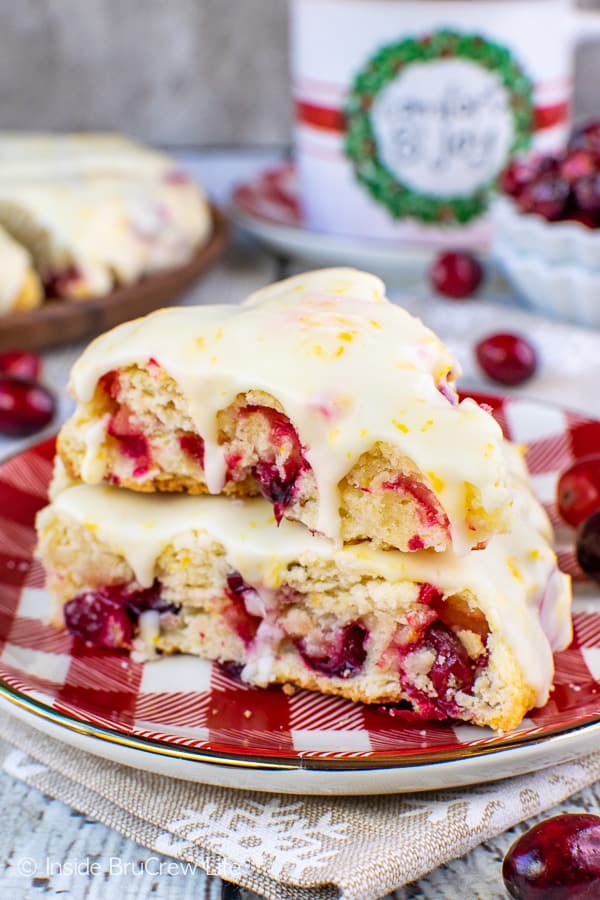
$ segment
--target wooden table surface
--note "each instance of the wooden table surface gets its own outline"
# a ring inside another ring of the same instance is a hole
[[[122,900],[144,897],[211,900],[221,897],[222,885],[218,878],[207,878],[201,871],[156,875],[163,858],[125,839],[108,827],[91,821],[19,780],[18,769],[7,764],[0,776],[0,899],[24,900],[41,895],[63,894],[73,899],[118,897]],[[574,408],[600,415],[600,393],[597,389],[600,359],[600,334],[585,335],[565,326],[551,326],[511,307],[479,303],[469,310],[428,298],[423,284],[415,286],[410,308],[417,309],[466,364],[467,373],[474,371],[469,361],[473,337],[465,323],[468,319],[479,332],[492,325],[509,327],[516,322],[529,331],[539,331],[547,345],[561,348],[560,366],[546,358],[543,378],[532,384],[529,395],[561,401]],[[500,863],[504,852],[524,824],[479,847],[466,856],[436,870],[427,877],[393,895],[398,900],[413,898],[436,900],[459,897],[488,899],[505,897],[500,876]],[[250,291],[306,265],[271,255],[236,233],[231,250],[188,296],[185,303],[236,302]],[[185,161],[219,203],[226,203],[232,184],[259,171],[280,154],[260,152],[223,151],[186,156]],[[79,344],[50,352],[44,356],[45,379],[61,396],[59,419],[64,419],[70,412],[70,402],[64,393],[69,368],[81,349]],[[560,806],[561,811],[591,811],[600,814],[600,790],[594,785]],[[90,859],[103,863],[103,875],[74,874],[63,862]],[[23,870],[22,860],[48,858],[48,870],[32,876]],[[0,456],[12,453],[20,444],[0,439]],[[493,301],[506,302],[506,297],[494,283],[487,293]],[[244,899],[254,896],[247,892],[241,892]],[[571,343],[578,351],[568,353]]]

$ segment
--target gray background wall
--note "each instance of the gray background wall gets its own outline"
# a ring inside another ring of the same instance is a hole
[[[184,145],[247,144],[271,144],[289,141],[291,121],[287,72],[287,0],[0,0],[0,128],[110,128],[126,130],[153,142]],[[575,108],[578,115],[600,114],[600,43],[583,47],[578,55]]]

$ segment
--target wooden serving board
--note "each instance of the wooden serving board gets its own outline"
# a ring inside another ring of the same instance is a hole
[[[190,287],[199,277],[222,253],[227,243],[229,228],[226,218],[218,208],[212,205],[213,232],[209,242],[199,250],[189,262],[180,267],[151,275],[134,284],[119,288],[104,296],[79,301],[52,300],[33,310],[0,316],[0,351],[15,349],[41,349],[90,337],[125,321],[135,318],[161,306],[170,305]]]

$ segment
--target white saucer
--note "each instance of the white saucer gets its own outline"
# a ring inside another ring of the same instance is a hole
[[[231,214],[236,222],[270,249],[280,253],[297,256],[319,265],[351,265],[391,277],[395,275],[421,276],[439,252],[439,248],[396,242],[372,241],[314,231],[305,225],[299,200],[296,171],[293,163],[285,162],[265,171],[251,181],[239,185],[233,192]]]

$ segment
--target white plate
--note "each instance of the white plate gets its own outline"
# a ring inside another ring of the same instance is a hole
[[[41,566],[33,560],[35,512],[44,505],[55,447],[52,439],[23,451],[0,467],[0,708],[69,745],[120,763],[175,777],[228,787],[302,794],[373,794],[457,787],[507,777],[560,763],[597,749],[600,733],[600,623],[597,588],[583,587],[572,646],[556,656],[556,689],[545,707],[531,711],[516,731],[502,735],[459,722],[408,721],[396,712],[305,691],[288,696],[277,686],[263,690],[248,687],[218,665],[178,655],[143,665],[124,653],[84,646],[48,623],[50,603]],[[525,443],[533,481],[555,524],[562,568],[575,572],[572,530],[559,523],[549,487],[559,470],[577,458],[600,450],[600,423],[544,404],[517,398],[482,395],[510,438]]]
[[[0,709],[53,738],[77,749],[88,752],[107,760],[160,775],[218,786],[238,789],[301,795],[369,795],[418,792],[436,789],[447,789],[500,780],[566,762],[597,750],[600,739],[600,722],[551,738],[542,738],[526,745],[445,762],[352,770],[314,770],[303,767],[301,763],[288,767],[261,766],[255,762],[225,764],[209,761],[200,754],[183,748],[166,750],[116,734],[100,733],[96,728],[62,718],[46,717],[37,710],[0,694]]]
[[[418,244],[372,241],[334,235],[312,230],[304,225],[298,199],[296,175],[293,163],[283,163],[264,172],[249,182],[240,185],[233,191],[231,215],[237,223],[271,249],[280,253],[297,256],[319,265],[350,265],[375,272],[388,277],[399,276],[418,277],[427,269],[439,251],[439,247],[434,248]]]

